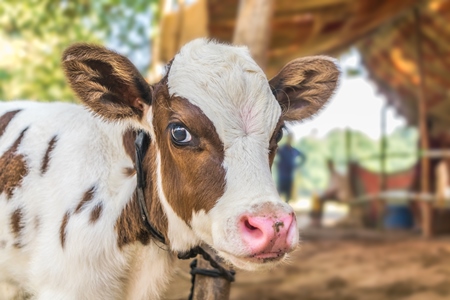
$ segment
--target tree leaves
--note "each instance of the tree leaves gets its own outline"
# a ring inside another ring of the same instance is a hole
[[[326,159],[332,159],[337,170],[344,173],[346,170],[347,157],[345,136],[346,134],[344,130],[336,129],[328,134],[324,139],[320,139],[313,137],[306,137],[299,141],[294,147],[305,153],[307,160],[304,166],[298,170],[297,185],[304,191],[311,192],[322,190],[327,186],[329,175],[326,166]],[[405,170],[412,167],[417,161],[416,151],[418,139],[418,133],[416,129],[409,127],[396,129],[391,135],[387,136],[387,156],[386,171],[389,173]],[[376,172],[381,172],[381,154],[380,141],[375,141],[371,139],[363,133],[358,131],[351,131],[351,159],[369,170]]]
[[[6,100],[23,99],[31,99],[45,101],[75,101],[74,95],[66,85],[60,63],[60,58],[64,49],[73,43],[78,42],[105,43],[111,39],[114,29],[122,34],[115,37],[115,43],[127,46],[128,51],[125,55],[129,54],[134,50],[144,47],[149,53],[149,29],[151,22],[136,21],[137,16],[144,14],[150,19],[151,14],[150,9],[154,9],[158,6],[152,5],[156,0],[145,1],[105,0],[90,1],[86,0],[71,1],[67,0],[3,0],[0,9],[0,84],[0,99]],[[129,38],[135,30],[140,38],[138,42]],[[142,64],[141,69],[145,69],[146,65]]]

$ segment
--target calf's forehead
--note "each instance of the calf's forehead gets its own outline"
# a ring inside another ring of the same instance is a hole
[[[216,130],[226,149],[237,139],[244,137],[255,137],[262,142],[268,142],[278,122],[281,113],[281,109],[270,89],[267,78],[260,68],[251,57],[247,48],[219,44],[201,39],[185,45],[173,60],[168,76],[168,86],[170,96],[181,96],[200,108],[215,126]]]

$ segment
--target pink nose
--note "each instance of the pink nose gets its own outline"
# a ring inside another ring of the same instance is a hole
[[[293,213],[288,214],[284,213],[283,215],[275,217],[276,216],[259,216],[243,215],[240,221],[240,227],[242,238],[250,249],[253,255],[262,258],[277,257],[287,252],[293,245],[297,233],[296,220]]]

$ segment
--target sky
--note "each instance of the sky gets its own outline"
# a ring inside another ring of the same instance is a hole
[[[343,74],[340,81],[340,84],[335,94],[326,106],[312,119],[290,127],[293,132],[296,140],[311,135],[321,138],[325,136],[332,130],[336,128],[347,128],[356,129],[363,132],[371,138],[375,140],[379,139],[381,132],[381,115],[382,109],[386,102],[385,97],[379,93],[377,93],[375,84],[368,79],[367,72],[361,64],[360,55],[356,49],[352,49],[350,52],[342,56],[339,60],[339,64]],[[388,134],[392,133],[396,128],[406,126],[405,119],[396,113],[392,106],[387,109],[387,126],[386,130]],[[345,75],[347,69],[358,69],[360,74],[352,77]]]

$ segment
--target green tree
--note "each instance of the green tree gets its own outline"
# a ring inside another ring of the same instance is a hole
[[[328,177],[329,175],[326,170],[326,159],[328,155],[328,149],[325,141],[314,137],[306,137],[298,142],[295,147],[304,153],[307,159],[305,164],[298,170],[299,174],[296,178],[298,182],[296,186],[303,190],[309,191],[310,192],[323,189],[325,188],[328,181]]]
[[[346,142],[346,134],[345,130],[338,129],[331,131],[324,139],[318,139],[311,137],[306,137],[300,140],[296,145],[298,149],[304,152],[307,157],[307,162],[299,171],[298,185],[301,191],[310,193],[318,190],[322,190],[327,186],[329,174],[325,164],[327,159],[331,159],[334,163],[336,169],[341,172],[346,172],[347,163]],[[390,135],[386,137],[387,143],[387,158],[386,169],[387,173],[391,173],[401,171],[410,168],[417,162],[416,149],[418,134],[415,128],[407,127],[409,128],[398,128]],[[373,140],[363,133],[358,131],[351,130],[350,158],[369,170],[376,172],[381,172],[381,154],[380,141]]]
[[[135,16],[144,14],[150,16],[150,12],[156,10],[156,0],[137,0],[133,1],[117,0],[99,0],[95,1],[81,0],[76,1],[58,0],[27,0],[23,1],[3,0],[0,6],[0,53],[2,57],[0,61],[0,99],[6,100],[23,99],[30,99],[50,101],[75,101],[74,96],[67,86],[60,65],[60,58],[63,51],[66,47],[75,42],[81,42],[104,43],[113,38],[127,46],[129,50],[144,46],[149,47],[149,35],[145,29],[150,26]]]

